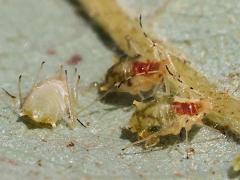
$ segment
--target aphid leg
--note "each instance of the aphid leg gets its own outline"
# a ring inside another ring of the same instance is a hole
[[[161,134],[161,132],[158,132],[154,133],[150,135],[149,136],[134,142],[128,145],[124,148],[122,148],[122,151],[126,150],[126,149],[135,145],[137,145],[148,141],[152,139],[153,138],[154,138],[160,137]],[[159,139],[158,143],[160,140],[160,138]]]
[[[189,152],[188,154],[189,150],[190,149],[191,149],[189,142],[189,134],[187,128],[183,128],[185,129],[185,141],[186,149],[187,155],[186,153],[186,158],[189,159]]]
[[[76,81],[74,89],[74,97],[77,102],[78,102],[78,92],[80,80],[80,76],[81,75],[77,74],[77,68],[75,68],[75,73]]]
[[[33,85],[33,88],[35,86],[39,78],[41,72],[43,68],[43,66],[45,63],[45,61],[42,61],[39,69],[36,75]]]
[[[6,95],[12,99],[16,99],[16,96],[13,95],[3,88],[2,89],[5,93]]]
[[[140,92],[139,91],[139,96],[141,100],[142,103],[145,99],[144,95]]]
[[[164,81],[165,93],[168,95],[170,95],[170,88],[168,82],[169,81],[165,78],[164,77]]]
[[[75,126],[75,118],[73,112],[73,106],[72,99],[73,97],[71,93],[70,92],[68,81],[67,70],[65,70],[65,78],[67,89],[69,95],[66,101],[67,101],[68,107],[67,106],[68,112],[69,121],[68,123],[69,127],[73,129]]]
[[[80,80],[80,74],[79,76],[78,74],[76,83],[75,88],[75,98],[78,102],[78,92]]]
[[[21,83],[22,75],[20,75],[18,79],[18,94],[19,102],[20,106],[19,104],[19,109],[22,107],[23,101],[21,87]]]
[[[12,102],[12,104],[10,105],[13,112],[13,113],[18,115],[19,114],[18,111],[18,101],[17,97],[13,95],[3,88],[2,87],[3,92],[10,98],[11,98]]]
[[[87,128],[88,127],[79,120],[78,118],[77,120],[83,127]]]
[[[160,143],[160,137],[162,136],[171,135],[169,134],[175,135],[179,134],[181,129],[183,128],[177,124],[176,125],[169,128],[163,129],[160,131],[154,133],[142,139],[132,143],[128,145],[124,148],[121,150],[124,150],[135,145],[142,143],[146,143],[151,142],[152,139],[154,139],[158,138],[158,141],[156,141],[155,146],[159,141]]]

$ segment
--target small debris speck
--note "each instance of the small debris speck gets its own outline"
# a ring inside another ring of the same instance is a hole
[[[78,54],[73,54],[75,55],[71,56],[67,62],[68,65],[76,65],[82,61],[82,57]]]
[[[68,143],[66,147],[70,148],[68,147],[74,147],[76,145],[72,142],[71,142],[69,143]]]
[[[38,160],[37,163],[37,165],[41,167],[42,165],[42,160]]]

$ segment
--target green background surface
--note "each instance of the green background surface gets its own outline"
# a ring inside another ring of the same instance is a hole
[[[78,117],[85,123],[89,121],[90,125],[87,129],[79,125],[72,131],[62,122],[54,129],[30,129],[23,123],[18,121],[18,117],[13,111],[10,100],[1,92],[0,99],[0,171],[1,179],[77,179],[81,178],[90,179],[94,178],[108,179],[112,177],[123,179],[127,178],[136,179],[146,178],[157,179],[220,179],[237,178],[237,174],[233,174],[230,169],[231,161],[240,148],[235,142],[220,133],[209,128],[201,128],[190,143],[195,150],[195,154],[188,159],[184,159],[186,146],[184,143],[161,150],[143,153],[141,147],[135,147],[128,149],[124,155],[120,155],[122,148],[129,144],[128,140],[120,138],[121,134],[121,127],[125,127],[132,112],[127,112],[121,107],[111,111],[105,110],[115,106],[97,102]],[[67,1],[61,0],[0,0],[0,86],[15,94],[17,93],[17,78],[22,72],[23,76],[23,88],[25,93],[29,90],[41,61],[47,61],[41,78],[45,78],[52,74],[74,54],[80,54],[83,60],[77,66],[81,75],[81,94],[79,100],[81,108],[87,105],[97,97],[96,91],[86,89],[91,82],[103,80],[106,70],[111,66],[114,52],[106,46],[103,41],[87,21],[76,13],[76,7]],[[239,22],[240,12],[240,2],[236,0],[152,0],[119,0],[120,4],[128,14],[135,18],[143,13],[143,25],[147,32],[151,32],[152,36],[170,41],[185,53],[193,67],[204,74],[221,89],[226,91],[239,98],[239,56],[240,26]],[[54,49],[57,53],[51,56],[46,52],[50,49]],[[72,148],[66,146],[71,142],[75,144]],[[69,66],[69,70],[74,72],[74,66]]]

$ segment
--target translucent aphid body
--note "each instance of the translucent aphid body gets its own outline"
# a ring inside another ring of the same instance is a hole
[[[26,98],[23,103],[20,114],[21,116],[25,116],[25,115],[29,117],[34,121],[40,123],[48,123],[52,125],[53,126],[55,126],[56,122],[63,117],[67,109],[68,100],[69,96],[67,92],[66,85],[62,80],[52,79],[53,80],[48,80],[44,81],[39,84],[36,85]]]
[[[117,87],[112,91],[119,92],[123,92],[128,93],[132,95],[141,95],[142,92],[147,92],[151,90],[158,85],[163,83],[163,77],[166,72],[166,68],[165,67],[168,63],[168,61],[164,60],[159,61],[155,60],[147,60],[140,57],[136,57],[138,58],[131,59],[127,59],[121,60],[110,68],[107,73],[106,75],[105,82],[101,85],[100,90],[100,91],[105,92],[103,91],[108,91],[114,87]]]
[[[76,78],[76,82],[73,88],[69,86],[67,75],[67,71],[63,71],[61,66],[61,70],[55,75],[47,79],[41,81],[37,83],[34,83],[31,89],[23,99],[21,89],[21,74],[19,77],[18,87],[19,89],[19,100],[20,104],[19,109],[19,113],[20,117],[26,117],[34,123],[41,125],[51,125],[52,127],[56,127],[56,123],[60,120],[65,119],[63,120],[68,120],[67,122],[70,128],[74,128],[76,120],[78,103],[78,95],[77,91],[80,78],[79,74]],[[43,61],[41,68],[44,63]]]
[[[202,120],[204,116],[208,113],[211,108],[211,104],[208,100],[194,99],[190,99],[175,97],[167,95],[162,96],[158,97],[153,101],[147,103],[143,103],[135,101],[136,111],[132,116],[129,122],[128,129],[133,133],[137,133],[140,140],[132,144],[137,144],[143,142],[145,143],[145,147],[149,147],[154,146],[159,142],[161,136],[172,135],[178,135],[183,127],[188,133],[191,129],[194,124],[202,124]]]

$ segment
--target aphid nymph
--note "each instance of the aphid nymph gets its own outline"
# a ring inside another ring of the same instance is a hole
[[[163,83],[163,77],[166,72],[165,66],[169,62],[165,60],[157,61],[159,60],[147,60],[141,57],[136,57],[132,59],[128,58],[120,61],[109,69],[106,75],[105,82],[101,85],[100,90],[102,92],[110,91],[112,90],[116,92],[125,92],[130,94],[134,96],[136,95],[141,97],[143,92],[148,92],[156,87],[157,87]],[[111,88],[115,87],[115,89]]]
[[[78,99],[78,87],[80,79],[80,75],[77,75],[77,70],[75,70],[76,77],[76,81],[74,87],[69,87],[67,71],[63,71],[62,66],[59,72],[55,75],[51,77],[41,81],[37,83],[38,77],[44,63],[43,62],[37,76],[36,80],[31,89],[23,99],[21,88],[21,76],[20,74],[18,83],[19,97],[19,113],[20,117],[24,116],[31,120],[35,123],[40,124],[50,125],[55,128],[57,122],[62,119],[67,119],[67,122],[70,128],[74,128],[76,120],[77,113]]]
[[[144,143],[145,148],[151,147],[156,145],[159,141],[161,136],[172,135],[179,135],[182,128],[186,129],[186,133],[191,130],[193,125],[201,125],[204,117],[211,109],[211,102],[207,99],[194,99],[182,98],[175,96],[163,95],[150,102],[146,103],[139,102],[135,101],[136,111],[131,118],[128,126],[129,130],[133,133],[137,133],[140,140],[133,143],[134,144]]]

